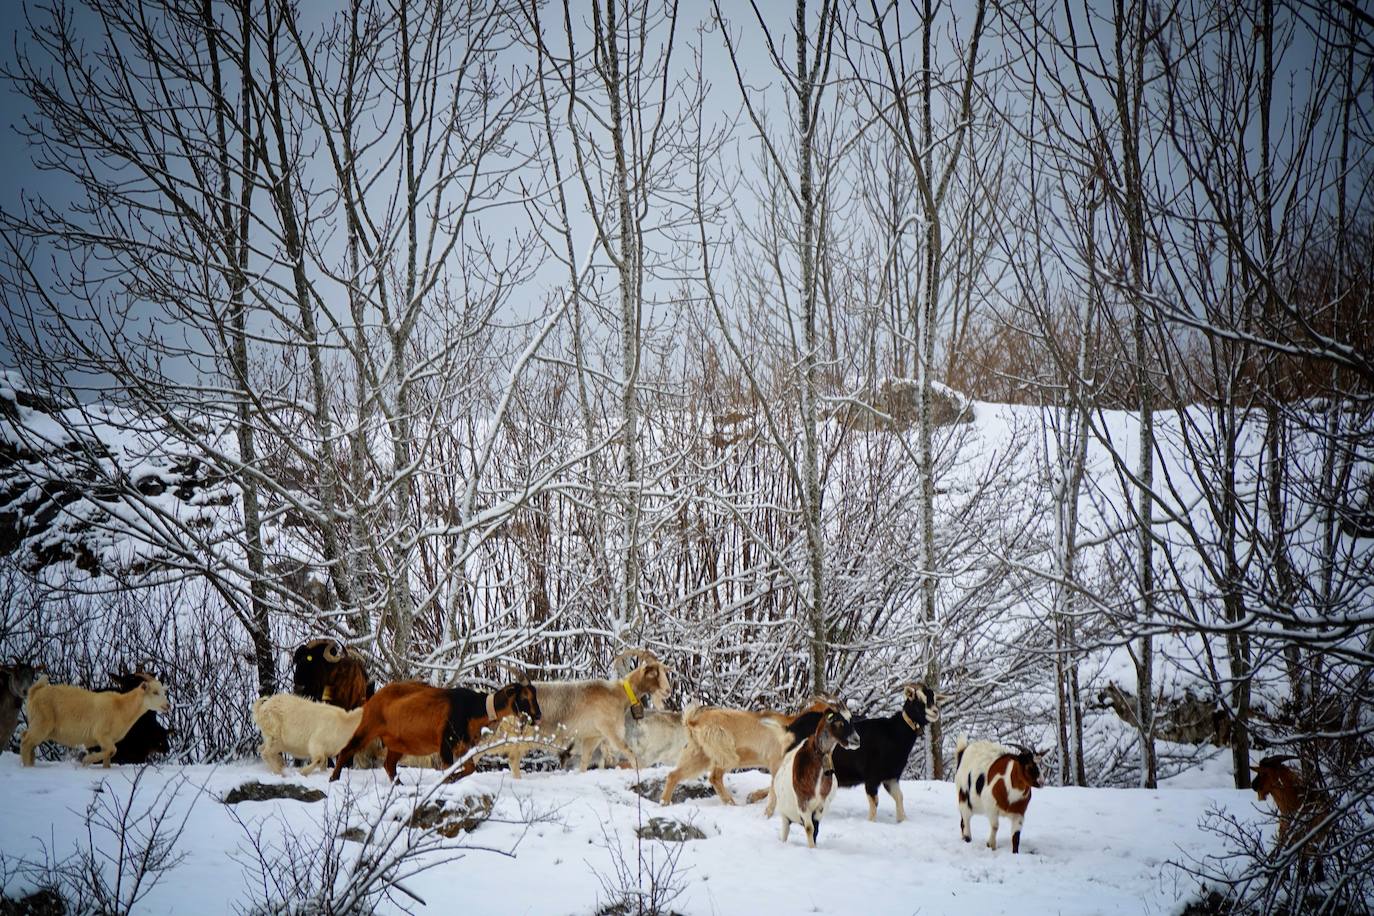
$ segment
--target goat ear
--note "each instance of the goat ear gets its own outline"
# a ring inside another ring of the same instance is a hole
[[[913,698],[917,694],[918,686],[914,684],[906,684],[904,691],[905,698],[909,700]]]

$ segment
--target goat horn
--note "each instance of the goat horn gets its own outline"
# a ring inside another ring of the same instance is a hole
[[[335,663],[341,661],[344,655],[344,650],[341,644],[337,641],[329,640],[323,651],[323,656],[328,662]]]
[[[618,653],[612,658],[611,663],[613,668],[619,660],[627,656],[637,658],[642,662],[657,662],[661,664],[660,659],[647,649],[639,648],[628,648]]]
[[[509,663],[503,663],[500,667],[514,677],[515,681],[521,684],[529,684],[529,678],[527,672],[522,668],[518,668],[514,665]]]

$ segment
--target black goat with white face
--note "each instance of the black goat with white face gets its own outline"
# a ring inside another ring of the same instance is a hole
[[[904,684],[904,701],[901,709],[890,716],[855,720],[854,728],[861,741],[859,749],[836,748],[833,755],[835,777],[841,787],[863,784],[868,797],[870,821],[876,820],[878,786],[883,786],[895,801],[897,822],[905,820],[904,803],[899,781],[915,742],[928,724],[939,720],[939,703],[949,700],[948,695],[938,694],[921,682]],[[809,713],[798,718],[789,728],[799,741],[815,727],[817,714]]]

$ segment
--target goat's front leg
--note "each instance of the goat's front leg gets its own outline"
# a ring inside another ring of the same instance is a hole
[[[115,742],[111,740],[102,739],[98,745],[99,750],[90,752],[83,756],[82,761],[82,765],[89,765],[97,760],[101,761],[103,768],[110,768],[111,762],[115,747]]]
[[[1024,820],[1023,815],[1014,814],[1011,816],[1012,826],[1012,853],[1015,854],[1019,853],[1019,848],[1022,826]]]

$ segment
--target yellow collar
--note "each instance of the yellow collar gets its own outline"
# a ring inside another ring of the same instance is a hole
[[[640,702],[630,684],[627,677],[620,682],[627,696],[630,701],[631,705],[639,705]]]

